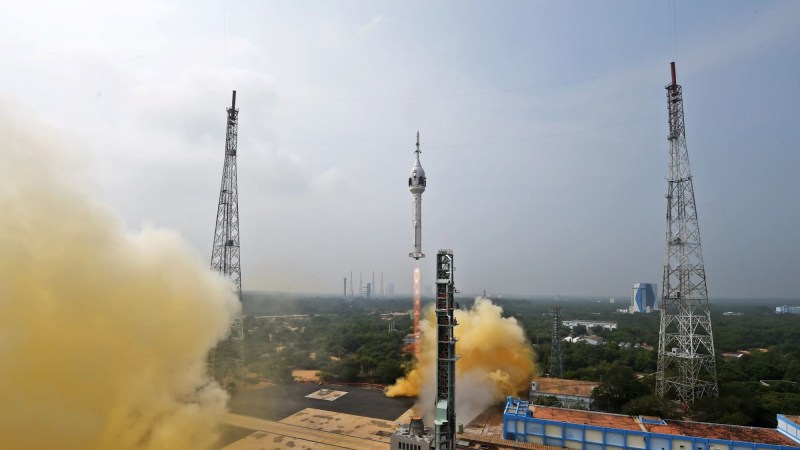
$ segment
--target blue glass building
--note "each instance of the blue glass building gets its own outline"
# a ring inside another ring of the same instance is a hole
[[[649,313],[655,309],[657,286],[653,283],[638,283],[633,284],[633,288],[629,313]]]

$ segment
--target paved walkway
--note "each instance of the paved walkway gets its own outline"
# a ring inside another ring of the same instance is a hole
[[[228,425],[253,430],[257,432],[224,448],[224,450],[241,450],[280,449],[284,448],[297,450],[302,449],[318,449],[379,450],[385,450],[388,445],[384,442],[320,431],[308,428],[236,414],[228,413],[223,422]]]

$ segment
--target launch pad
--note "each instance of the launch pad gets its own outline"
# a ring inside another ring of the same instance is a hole
[[[386,397],[381,389],[363,387],[310,383],[295,383],[287,385],[276,385],[239,393],[231,398],[229,405],[231,412],[267,420],[280,421],[307,408],[317,409],[337,413],[365,416],[381,420],[395,420],[413,406],[414,399],[401,397],[393,398]],[[322,395],[311,396],[321,390],[345,393],[336,397],[335,401],[330,401]]]
[[[398,424],[408,423],[414,413],[410,410],[393,420],[385,420],[359,415],[340,413],[314,408],[305,408],[280,420],[269,420],[233,413],[227,415],[224,419],[223,436],[219,448],[223,450],[335,450],[347,449],[358,450],[389,450],[391,436],[398,428]],[[456,449],[485,449],[500,450],[516,448],[544,450],[556,450],[552,447],[502,440],[503,419],[501,406],[495,405],[486,410],[465,427],[463,433],[456,434]]]
[[[387,398],[381,389],[358,386],[350,386],[309,383],[295,383],[287,385],[276,385],[238,393],[229,402],[231,413],[224,418],[223,436],[218,447],[226,450],[277,449],[285,448],[294,450],[346,448],[359,449],[388,448],[389,438],[396,428],[395,421],[408,414],[415,400],[409,398]]]
[[[333,390],[329,389],[321,389],[305,396],[307,398],[329,401],[334,401],[347,394],[346,391]]]

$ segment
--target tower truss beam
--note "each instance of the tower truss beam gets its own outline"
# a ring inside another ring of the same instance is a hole
[[[666,223],[666,245],[663,275],[659,340],[658,368],[656,374],[656,394],[661,397],[677,398],[683,405],[690,405],[698,398],[707,396],[718,397],[718,390],[713,339],[706,281],[700,238],[700,233],[685,133],[682,87],[677,84],[674,61],[671,65],[672,82],[666,86],[669,121],[669,133],[668,138],[670,149]]]
[[[561,348],[560,329],[562,325],[561,312],[561,306],[551,307],[551,315],[553,318],[553,324],[550,361],[549,376],[552,377],[559,378],[563,376],[564,369],[563,364],[563,360]]]
[[[237,167],[238,108],[236,110],[236,91],[233,91],[231,107],[227,109],[227,122],[224,160],[210,266],[212,270],[218,272],[232,283],[236,297],[241,304],[241,276]],[[231,360],[242,360],[242,343],[233,344],[237,341],[242,341],[244,337],[242,317],[240,313],[234,319],[226,341],[219,344],[217,348],[211,353],[210,364],[213,373],[219,378],[234,365]]]
[[[438,250],[436,261],[436,307],[435,311],[437,323],[437,352],[435,417],[434,421],[435,431],[434,449],[439,450],[455,450],[455,364],[458,358],[455,351],[456,341],[453,328],[457,325],[454,315],[454,295],[455,291],[453,274],[454,270],[452,250]]]

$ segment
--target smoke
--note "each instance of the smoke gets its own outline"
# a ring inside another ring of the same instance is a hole
[[[226,409],[227,394],[204,374],[206,354],[225,333],[238,307],[229,285],[210,271],[177,233],[149,228],[136,233],[126,232],[118,219],[87,196],[88,187],[77,181],[88,174],[63,151],[55,151],[56,145],[18,125],[11,124],[7,114],[0,114],[0,312],[0,441],[5,449],[113,449],[117,450],[208,449],[217,439],[217,425]]]
[[[502,307],[493,304],[490,299],[478,297],[470,310],[455,310],[455,317],[458,324],[455,328],[455,335],[457,339],[456,352],[460,357],[456,364],[456,415],[458,423],[468,423],[489,406],[508,395],[514,395],[526,386],[535,369],[534,354],[522,328],[514,318],[502,318]],[[386,390],[386,396],[415,396],[419,398],[415,409],[426,417],[433,417],[435,392],[436,334],[434,310],[432,306],[425,310],[425,319],[421,323],[421,349],[411,371]]]

